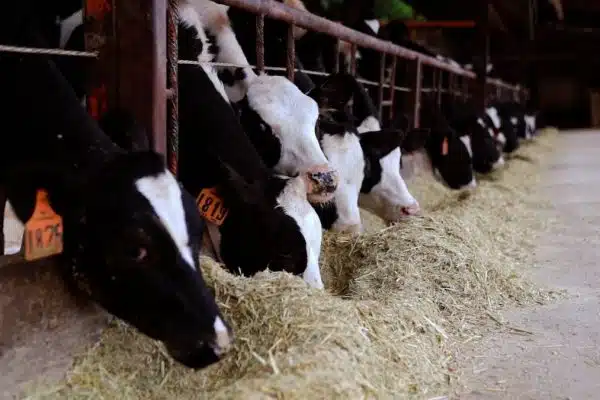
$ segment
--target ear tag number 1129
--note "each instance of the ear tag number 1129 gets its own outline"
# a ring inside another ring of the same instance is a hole
[[[36,194],[36,202],[33,214],[29,220],[25,225],[25,259],[29,261],[35,260],[62,253],[63,249],[63,224],[62,217],[55,212],[49,204],[47,191],[43,189],[39,189]]]

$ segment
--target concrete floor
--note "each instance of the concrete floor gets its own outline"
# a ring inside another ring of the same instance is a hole
[[[467,349],[463,366],[471,392],[460,396],[461,399],[600,399],[600,269],[598,257],[600,253],[600,131],[564,132],[559,139],[556,156],[543,181],[543,190],[555,205],[552,217],[558,217],[560,222],[540,238],[536,253],[537,265],[531,277],[542,285],[567,289],[568,298],[560,303],[547,306],[507,312],[503,315],[510,325],[526,329],[532,334],[502,333],[486,338],[473,349]]]

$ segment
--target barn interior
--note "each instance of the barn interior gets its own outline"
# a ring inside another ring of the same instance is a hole
[[[494,67],[494,74],[507,81],[520,83],[530,89],[530,100],[542,109],[549,123],[562,128],[583,128],[599,126],[598,79],[597,71],[600,61],[597,56],[599,34],[600,2],[581,0],[566,1],[554,0],[497,0],[484,2],[469,0],[446,2],[431,0],[406,1],[432,23],[431,27],[420,27],[415,33],[418,39],[436,47],[459,60],[466,60],[474,54],[487,54],[487,59]],[[432,21],[481,21],[480,28],[438,28]]]

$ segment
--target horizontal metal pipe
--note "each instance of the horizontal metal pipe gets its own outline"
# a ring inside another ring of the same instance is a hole
[[[422,64],[453,72],[458,75],[474,78],[475,74],[470,71],[447,64],[436,59],[396,45],[356,31],[340,24],[299,9],[287,6],[274,0],[215,0],[216,2],[246,10],[256,14],[263,14],[268,17],[299,26],[303,28],[327,34],[352,43],[362,47],[369,48],[404,58],[409,60],[420,59]]]

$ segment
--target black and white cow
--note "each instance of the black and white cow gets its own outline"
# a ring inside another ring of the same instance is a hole
[[[400,130],[382,130],[376,115],[375,107],[365,90],[355,78],[345,72],[332,75],[319,87],[308,93],[320,104],[319,131],[321,146],[333,166],[339,171],[340,179],[333,206],[317,209],[325,228],[358,233],[362,230],[358,206],[368,209],[388,222],[396,222],[407,216],[417,214],[419,210],[419,204],[410,193],[400,174],[401,147],[406,133]]]
[[[505,162],[502,153],[502,146],[499,145],[499,140],[496,132],[493,127],[494,122],[489,122],[494,113],[490,114],[487,109],[482,113],[478,113],[471,102],[460,102],[454,101],[451,110],[446,109],[450,126],[461,135],[466,133],[469,135],[472,152],[473,168],[480,173],[488,173],[503,166]]]
[[[47,190],[50,205],[62,217],[64,249],[60,259],[68,283],[81,290],[112,314],[129,322],[143,333],[164,343],[169,353],[187,367],[201,368],[216,362],[232,344],[232,335],[198,269],[199,243],[203,225],[193,199],[166,169],[163,158],[154,152],[124,152],[110,140],[80,105],[75,94],[53,63],[46,56],[2,54],[0,58],[0,94],[5,100],[0,112],[6,130],[12,132],[0,158],[0,176],[16,215],[23,224],[32,216],[37,189]],[[30,13],[25,11],[1,18],[0,42],[20,46],[44,47]]]
[[[260,158],[237,118],[214,68],[208,65],[180,65],[179,70],[180,146],[179,163],[181,183],[194,195],[198,195],[203,188],[216,187],[230,210],[223,223],[212,232],[217,236],[215,243],[221,258],[230,271],[250,275],[267,267],[273,270],[282,270],[301,275],[313,287],[323,288],[318,263],[322,234],[320,220],[306,199],[312,177],[304,175],[289,177],[273,175]],[[190,4],[182,4],[179,9],[180,22],[178,37],[179,54],[181,59],[202,60],[210,58],[208,42],[196,11]]]

